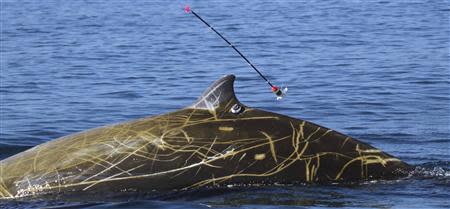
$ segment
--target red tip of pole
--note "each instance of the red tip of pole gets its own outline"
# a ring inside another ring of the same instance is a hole
[[[186,13],[190,13],[191,9],[190,11],[190,6],[188,5],[186,5],[184,9],[184,10]]]
[[[276,86],[272,86],[272,92],[274,92],[278,91],[279,88]]]

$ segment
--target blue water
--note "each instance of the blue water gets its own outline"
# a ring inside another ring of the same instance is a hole
[[[417,167],[414,176],[403,180],[370,182],[354,185],[307,185],[271,186],[202,192],[158,199],[134,198],[126,200],[62,201],[3,202],[0,207],[151,208],[206,208],[211,207],[254,208],[305,207],[374,208],[448,208],[450,196],[450,137],[449,2],[444,0],[426,1],[407,0],[393,1],[203,1],[15,1],[1,0],[1,81],[0,160],[44,142],[69,134],[102,125],[168,112],[187,106],[194,101],[211,82],[225,74],[237,75],[236,90],[239,99],[246,105],[309,120],[352,136],[392,154]],[[184,4],[188,4],[228,38],[256,64],[275,84],[289,86],[288,96],[280,102],[275,100],[267,86],[248,65],[219,38],[194,17],[183,12]]]

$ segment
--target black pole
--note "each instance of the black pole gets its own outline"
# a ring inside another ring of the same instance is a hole
[[[192,14],[193,14],[207,26],[219,36],[231,47],[250,65],[271,87],[274,87],[266,77],[250,62],[237,48],[233,45],[223,36],[211,26],[196,13],[193,10],[189,9],[188,11],[192,12]]]

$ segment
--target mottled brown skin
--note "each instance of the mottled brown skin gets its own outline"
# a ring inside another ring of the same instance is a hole
[[[404,175],[409,166],[396,158],[373,147],[337,132],[306,121],[243,106],[234,95],[233,86],[234,76],[230,75],[215,82],[193,106],[172,113],[94,129],[54,140],[8,158],[0,162],[0,198],[34,197],[46,194],[94,193],[125,191],[158,192],[171,191],[175,189],[192,189],[215,185],[221,186],[236,184],[310,182],[343,182],[376,179],[390,179]],[[243,112],[237,114],[229,111],[235,103],[243,107]]]

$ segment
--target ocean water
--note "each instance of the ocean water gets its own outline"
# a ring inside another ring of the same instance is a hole
[[[98,0],[72,1],[23,1],[1,0],[1,80],[0,160],[42,143],[72,133],[99,126],[172,111],[189,105],[215,80],[225,74],[235,74],[237,78],[235,85],[238,98],[246,105],[308,120],[350,135],[394,155],[417,167],[411,177],[395,181],[379,181],[348,185],[300,185],[268,186],[212,191],[199,191],[184,195],[154,199],[135,197],[127,200],[69,201],[16,201],[0,202],[0,208],[30,207],[117,208],[282,208],[450,208],[450,110],[449,27],[450,3],[444,0],[412,1],[359,0],[297,1],[105,1]],[[232,42],[275,84],[289,86],[287,98],[277,102],[266,84],[231,48],[193,16],[184,13],[183,8],[187,4]]]

